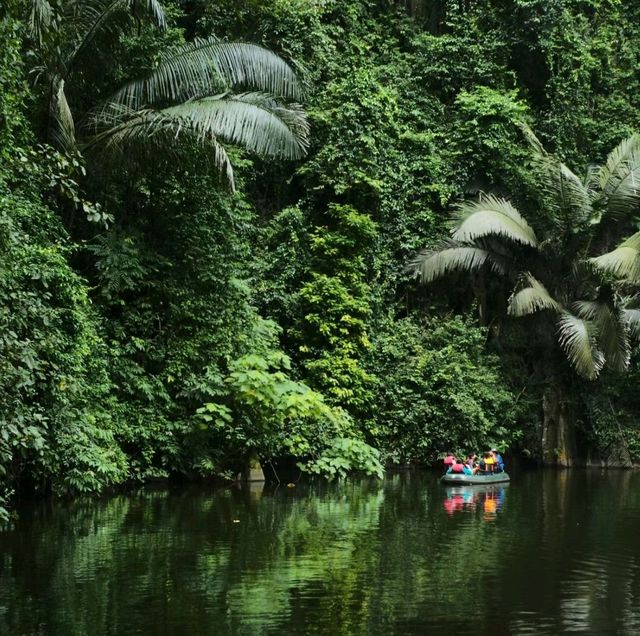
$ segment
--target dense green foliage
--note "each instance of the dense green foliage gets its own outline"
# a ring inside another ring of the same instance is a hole
[[[634,64],[640,45],[639,10],[629,3],[572,0],[471,3],[452,1],[395,3],[378,0],[223,0],[134,4],[82,0],[74,13],[65,2],[10,0],[1,16],[0,117],[2,400],[0,462],[5,490],[73,492],[175,474],[193,477],[235,474],[255,454],[264,462],[288,456],[309,470],[337,475],[350,468],[378,473],[378,453],[386,462],[434,462],[443,451],[498,444],[539,456],[544,371],[529,364],[550,344],[540,328],[532,339],[514,320],[492,321],[476,278],[462,277],[424,289],[405,270],[416,251],[448,237],[450,208],[480,191],[507,196],[532,226],[550,231],[548,193],[539,194],[539,176],[522,123],[528,124],[549,151],[579,176],[640,125],[640,88]],[[547,361],[568,383],[581,443],[590,447],[593,461],[606,460],[612,447],[638,454],[633,388],[636,360],[627,379],[605,376],[590,385],[572,376],[558,355]],[[633,201],[623,224],[601,217],[605,241],[589,246],[594,257],[637,229]],[[497,314],[505,314],[509,289],[490,288]],[[611,283],[628,271],[616,266]],[[234,40],[259,45],[234,48]]]
[[[573,372],[590,380],[596,379],[604,368],[620,374],[629,370],[632,347],[637,340],[639,314],[633,294],[637,294],[638,234],[628,239],[611,253],[589,256],[610,246],[615,235],[625,231],[634,219],[640,198],[636,184],[640,166],[639,138],[636,134],[624,140],[610,152],[603,166],[591,166],[582,180],[557,158],[547,155],[536,137],[526,127],[522,130],[532,142],[535,172],[540,182],[540,204],[533,228],[509,200],[491,195],[481,195],[477,201],[462,203],[454,217],[451,238],[435,248],[423,250],[411,263],[424,282],[429,283],[443,276],[462,272],[474,280],[474,290],[480,301],[481,318],[486,322],[502,321],[506,315],[516,318],[528,317],[539,343],[547,343],[542,356],[530,365],[539,376],[546,376],[545,412],[543,457],[547,463],[570,465],[574,462],[574,415],[559,404],[572,400],[565,386],[567,373],[557,356],[561,348]],[[622,284],[612,280],[612,275],[622,275]],[[505,306],[505,289],[512,291]]]
[[[104,342],[99,334],[99,319],[89,301],[87,284],[69,265],[73,246],[58,217],[42,203],[39,194],[63,188],[66,196],[77,196],[77,185],[68,177],[69,159],[34,144],[20,109],[25,93],[16,24],[3,21],[2,95],[3,128],[0,134],[4,150],[0,166],[0,210],[2,265],[0,272],[0,322],[2,329],[0,366],[2,394],[0,442],[0,469],[4,486],[0,491],[0,505],[14,487],[31,487],[63,493],[69,491],[95,491],[107,485],[121,482],[127,475],[125,454],[114,438],[112,384],[108,374]]]
[[[497,447],[508,448],[517,440],[518,432],[513,426],[517,411],[513,402],[513,396],[506,387],[497,357],[485,353],[487,332],[458,317],[448,317],[444,322],[438,319],[418,320],[409,318],[388,321],[376,334],[368,364],[377,377],[375,414],[368,431],[377,446],[385,449],[393,463],[410,463],[429,464],[435,460],[440,449],[452,449],[461,455],[469,448]]]

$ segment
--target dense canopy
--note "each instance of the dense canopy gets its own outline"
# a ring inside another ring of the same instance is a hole
[[[288,467],[334,477],[357,471],[375,475],[388,465],[433,465],[446,452],[497,447],[549,464],[629,465],[640,458],[637,408],[640,260],[640,83],[634,61],[640,48],[640,8],[631,3],[532,0],[505,2],[338,0],[143,1],[117,0],[7,0],[0,13],[0,511],[22,494],[97,492],[107,487],[173,476],[230,479],[257,459],[271,476]]]

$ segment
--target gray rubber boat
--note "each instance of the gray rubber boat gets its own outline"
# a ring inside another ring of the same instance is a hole
[[[485,485],[509,482],[510,480],[508,473],[504,472],[494,473],[470,475],[460,473],[443,475],[441,479],[442,483],[450,484],[469,485]]]

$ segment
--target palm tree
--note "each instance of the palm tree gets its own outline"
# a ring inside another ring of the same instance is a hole
[[[634,287],[640,285],[640,232],[638,232],[624,240],[612,251],[590,259],[591,263],[604,274],[611,276],[614,280],[629,284]]]
[[[177,139],[185,138],[208,144],[215,165],[233,186],[233,172],[223,143],[237,144],[260,155],[296,159],[304,155],[307,147],[308,126],[305,114],[297,103],[302,98],[302,90],[292,69],[277,55],[257,45],[222,41],[215,37],[198,39],[169,50],[161,55],[153,71],[146,77],[130,82],[84,113],[76,113],[68,98],[68,89],[82,73],[82,59],[96,44],[101,34],[122,29],[133,20],[148,20],[159,29],[165,29],[166,21],[162,6],[155,0],[61,0],[53,6],[48,0],[32,0],[30,28],[40,62],[36,70],[38,78],[46,80],[48,107],[47,137],[49,141],[65,151],[97,149],[121,153],[141,145],[170,150],[175,148]]]
[[[588,380],[595,380],[605,367],[620,373],[629,367],[632,339],[640,336],[640,311],[631,307],[626,288],[612,280],[612,273],[629,275],[634,286],[640,284],[640,235],[636,234],[613,252],[594,258],[592,254],[608,247],[614,236],[624,231],[637,210],[640,199],[640,136],[634,135],[618,144],[601,167],[590,166],[581,179],[558,159],[546,153],[531,131],[524,129],[534,149],[534,169],[540,184],[543,203],[536,216],[539,227],[534,229],[508,199],[483,194],[477,201],[464,202],[454,215],[450,241],[420,252],[409,266],[426,283],[453,272],[461,272],[475,278],[475,290],[485,290],[485,280],[501,280],[510,292],[505,313],[514,319],[543,313],[543,334],[554,335],[557,343],[549,353],[552,360],[539,361],[547,380],[543,401],[544,423],[541,443],[544,462],[570,466],[575,460],[573,436],[574,416],[567,395],[569,383],[553,351],[561,352],[577,375]],[[485,294],[480,293],[481,312],[491,310]]]

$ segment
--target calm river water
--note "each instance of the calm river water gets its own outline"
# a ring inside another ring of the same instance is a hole
[[[294,488],[277,488],[149,490],[98,500],[24,506],[15,527],[0,534],[0,634],[86,636],[138,634],[151,635],[338,635],[445,634],[460,629],[466,634],[640,634],[640,474],[627,472],[534,472],[517,473],[508,487],[444,488],[430,472],[390,473],[384,481],[354,481],[343,484],[299,484]]]

